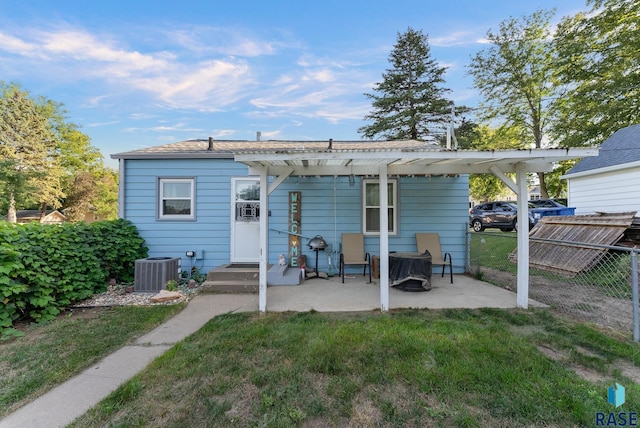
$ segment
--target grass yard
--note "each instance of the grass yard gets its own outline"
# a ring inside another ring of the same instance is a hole
[[[75,309],[60,316],[56,320],[44,325],[27,325],[19,328],[26,333],[24,337],[0,343],[0,419],[27,402],[31,401],[57,385],[65,381],[136,338],[151,330],[184,308],[184,304],[176,305],[132,306],[109,308]]]
[[[386,313],[341,313],[230,314],[214,318],[199,331],[174,347],[74,423],[75,427],[113,426],[126,427],[262,426],[267,427],[304,426],[316,427],[423,426],[481,427],[488,426],[543,426],[547,427],[594,426],[597,412],[639,411],[640,405],[638,345],[557,317],[545,310],[481,310],[409,310]],[[616,409],[607,402],[607,388],[617,382],[626,387],[626,404]]]

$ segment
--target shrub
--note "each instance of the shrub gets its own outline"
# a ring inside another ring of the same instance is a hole
[[[0,334],[6,336],[15,320],[24,317],[40,322],[52,319],[63,309],[73,302],[85,299],[97,292],[105,290],[109,277],[129,282],[133,278],[136,259],[146,257],[149,251],[134,226],[125,219],[88,224],[84,223],[71,223],[59,225],[45,225],[37,223],[18,225],[0,222],[0,296],[3,304],[0,308]]]

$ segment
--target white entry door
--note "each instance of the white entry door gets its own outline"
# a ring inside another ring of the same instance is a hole
[[[260,183],[259,178],[245,177],[240,178],[232,178],[231,224],[231,253],[230,257],[232,263],[259,263],[259,253]]]

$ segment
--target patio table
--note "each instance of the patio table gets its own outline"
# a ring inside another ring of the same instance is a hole
[[[425,253],[411,252],[398,252],[389,254],[389,277],[391,286],[406,291],[429,291],[431,288],[432,258],[429,252],[425,250]]]

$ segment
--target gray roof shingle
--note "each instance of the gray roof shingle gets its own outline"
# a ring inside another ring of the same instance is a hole
[[[640,161],[640,124],[636,124],[616,131],[613,135],[599,146],[599,156],[584,158],[568,171],[567,175],[623,164]]]

